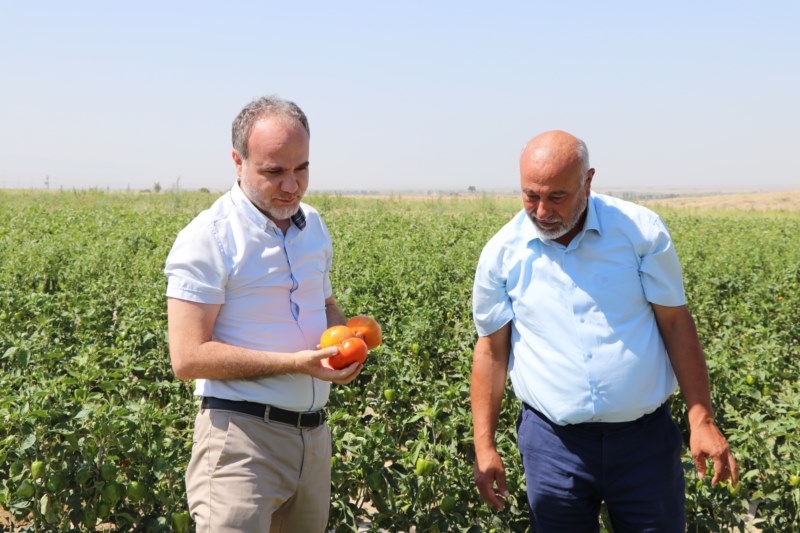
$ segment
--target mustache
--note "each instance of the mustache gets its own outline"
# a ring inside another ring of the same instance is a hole
[[[544,219],[537,217],[534,213],[530,212],[529,211],[529,216],[532,220],[545,223],[548,224],[563,223],[563,220],[559,217],[560,218],[548,219]]]

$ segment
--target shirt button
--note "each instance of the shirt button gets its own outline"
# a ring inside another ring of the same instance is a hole
[[[585,360],[587,360],[587,361],[592,359],[592,354],[590,353],[586,353],[585,356]]]

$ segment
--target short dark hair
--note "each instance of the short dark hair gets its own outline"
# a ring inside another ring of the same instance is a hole
[[[264,96],[254,100],[244,107],[235,118],[232,125],[232,145],[241,158],[246,160],[249,156],[248,149],[248,140],[253,127],[258,120],[268,117],[279,117],[291,123],[299,123],[310,136],[310,131],[307,118],[299,106],[293,102],[274,96]]]

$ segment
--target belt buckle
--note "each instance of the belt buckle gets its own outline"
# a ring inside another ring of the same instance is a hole
[[[270,405],[266,405],[265,407],[265,411],[263,417],[264,422],[268,422],[270,421],[269,416],[271,407]]]
[[[302,424],[304,413],[301,412],[296,415],[298,415],[296,420],[295,427],[298,429],[302,429]]]

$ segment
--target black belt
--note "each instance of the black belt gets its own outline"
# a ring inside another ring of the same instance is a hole
[[[308,412],[299,412],[282,409],[277,407],[248,401],[234,401],[210,397],[202,397],[201,409],[216,409],[233,411],[258,417],[263,419],[287,424],[299,428],[315,428],[323,424],[327,418],[327,413],[323,410]]]

